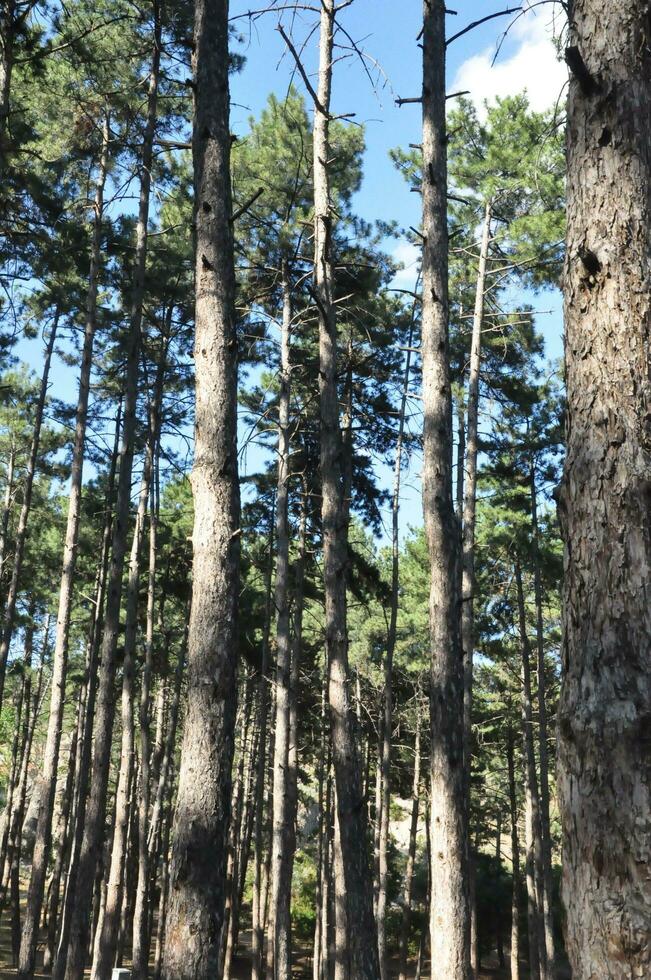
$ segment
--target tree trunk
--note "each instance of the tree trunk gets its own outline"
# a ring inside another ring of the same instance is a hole
[[[292,648],[290,634],[289,593],[289,519],[290,391],[291,379],[290,348],[293,311],[291,289],[287,270],[283,267],[283,307],[281,333],[281,353],[278,422],[279,427],[276,508],[276,528],[277,548],[275,589],[276,627],[276,703],[273,772],[273,808],[272,851],[272,885],[271,900],[273,931],[272,937],[274,980],[291,980],[291,875],[293,852],[292,840],[294,829],[293,795],[290,780]]]
[[[520,976],[519,963],[519,930],[520,908],[520,860],[518,830],[518,810],[516,792],[513,734],[509,727],[507,746],[507,756],[509,795],[512,878],[511,927],[510,970],[511,980],[519,980]]]
[[[332,259],[332,215],[329,172],[330,148],[329,134],[335,6],[334,0],[322,0],[320,25],[319,80],[313,127],[314,233],[314,288],[319,320],[319,366],[323,548],[325,599],[325,641],[329,675],[329,698],[337,805],[341,838],[341,864],[349,925],[347,948],[352,975],[358,980],[377,980],[379,973],[376,930],[373,916],[372,883],[368,862],[366,817],[363,801],[360,769],[349,692],[346,596],[346,579],[348,526],[343,519],[342,444],[339,417],[337,382],[337,328]]]
[[[421,764],[420,733],[420,709],[417,705],[416,731],[414,753],[414,767],[411,817],[407,863],[404,886],[403,909],[399,946],[400,966],[399,980],[407,980],[407,967],[409,936],[410,930],[413,883],[417,842],[418,822],[420,798],[420,770]]]
[[[529,924],[530,966],[532,976],[546,977],[546,953],[544,933],[543,908],[542,843],[539,796],[535,753],[531,681],[531,650],[528,638],[522,579],[519,563],[515,563],[520,641],[521,645],[521,710],[523,753],[525,768],[525,808],[527,851],[527,876]]]
[[[6,465],[6,482],[4,502],[0,524],[0,611],[4,606],[4,601],[2,594],[4,590],[5,564],[7,540],[9,523],[14,493],[14,477],[16,453],[13,439]]]
[[[113,521],[113,501],[121,435],[122,403],[120,403],[116,417],[114,443],[108,478],[104,518],[104,527],[96,583],[94,609],[89,633],[86,678],[79,696],[85,698],[73,798],[73,829],[56,955],[53,972],[53,980],[64,980],[74,910],[80,857],[83,840],[92,751],[92,740],[97,690],[97,665],[99,650],[101,625],[103,621]]]
[[[381,753],[381,799],[378,856],[378,886],[377,911],[378,950],[381,980],[387,980],[388,972],[386,940],[386,914],[388,871],[388,855],[390,828],[390,776],[393,722],[392,697],[393,683],[393,663],[396,643],[399,596],[399,576],[400,554],[399,525],[402,461],[406,411],[410,380],[411,360],[416,309],[414,305],[407,344],[394,467],[394,482],[392,500],[392,573],[390,613],[385,664]]]
[[[43,369],[39,394],[34,411],[34,422],[32,439],[23,488],[23,499],[15,537],[12,574],[8,589],[2,620],[0,644],[0,708],[2,704],[7,661],[14,630],[16,609],[25,546],[27,535],[33,488],[39,449],[41,432],[48,387],[51,362],[57,332],[59,315],[57,311],[50,329],[50,333],[45,349]]]
[[[540,812],[543,880],[544,894],[543,917],[544,923],[547,975],[553,980],[556,974],[556,958],[552,901],[553,892],[551,839],[547,711],[541,571],[540,562],[535,466],[532,459],[530,469],[530,477],[533,573],[534,577],[534,592],[536,612],[536,637],[538,692],[538,715],[540,782]]]
[[[269,653],[272,601],[272,587],[274,556],[274,509],[272,509],[269,522],[268,545],[268,564],[266,576],[266,590],[265,613],[263,629],[261,665],[258,686],[259,722],[259,735],[254,806],[254,863],[252,913],[252,980],[261,980],[263,969],[263,958],[265,933],[264,924],[266,905],[264,873],[265,853],[265,788],[268,764],[267,739],[270,694],[268,681],[269,669]]]
[[[50,845],[64,707],[69,635],[81,508],[83,468],[94,339],[97,321],[97,300],[105,184],[108,166],[110,130],[108,117],[104,118],[102,136],[102,145],[95,191],[92,244],[91,248],[89,281],[86,299],[86,314],[76,414],[68,509],[59,597],[48,724],[43,760],[34,853],[26,904],[18,974],[20,980],[31,980],[34,970],[39,918],[42,906]]]
[[[463,663],[459,629],[459,530],[452,499],[452,410],[449,362],[447,244],[447,182],[445,104],[445,6],[443,0],[426,0],[424,7],[423,53],[423,269],[422,358],[424,425],[424,455],[422,475],[424,516],[431,570],[430,605],[431,662],[430,689],[431,756],[430,761],[431,851],[432,900],[430,910],[431,958],[441,976],[455,980],[470,978],[470,933],[467,864],[468,851],[463,758]]]
[[[651,634],[651,513],[649,507],[649,332],[651,265],[651,120],[647,109],[651,98],[650,7],[642,0],[604,5],[594,0],[574,0],[571,6],[568,60],[577,69],[570,86],[568,110],[568,220],[565,283],[567,391],[567,455],[561,495],[561,516],[565,541],[563,681],[560,709],[560,793],[564,838],[563,891],[567,917],[566,942],[575,980],[648,976],[651,972],[651,879],[649,868],[651,790],[649,638]]]
[[[181,755],[179,785],[174,823],[167,920],[162,975],[165,980],[206,980],[216,976],[225,899],[227,838],[230,809],[237,675],[237,610],[239,591],[239,490],[237,462],[237,352],[230,174],[228,0],[196,0],[194,28],[194,99],[193,147],[195,170],[196,284],[195,339],[196,412],[195,460],[192,478],[195,511],[193,539],[193,591],[188,654],[188,704]]]

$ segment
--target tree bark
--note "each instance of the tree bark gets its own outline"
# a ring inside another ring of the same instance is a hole
[[[459,529],[452,502],[452,409],[449,361],[447,245],[447,184],[445,98],[445,6],[443,0],[425,0],[423,40],[423,267],[422,358],[424,426],[424,454],[422,475],[424,518],[430,561],[430,630],[431,642],[430,709],[431,741],[430,774],[432,902],[430,908],[431,957],[440,975],[453,980],[467,980],[470,976],[470,934],[467,859],[468,852],[463,759],[463,664],[459,622]]]
[[[650,792],[651,788],[649,638],[651,634],[651,513],[649,507],[650,442],[649,437],[649,334],[651,266],[651,120],[647,111],[651,94],[650,30],[648,2],[602,5],[595,0],[574,0],[571,7],[568,59],[576,68],[569,90],[567,147],[568,173],[565,293],[567,388],[567,454],[560,501],[565,547],[563,685],[560,706],[559,784],[564,835],[563,892],[566,911],[566,942],[575,980],[645,976],[651,972]]]
[[[14,477],[16,453],[14,442],[12,438],[11,446],[6,465],[6,481],[4,502],[0,524],[0,609],[4,608],[4,601],[2,594],[4,587],[6,549],[9,523],[14,493]]]
[[[313,129],[314,233],[314,289],[319,321],[319,386],[320,392],[322,512],[325,603],[325,640],[329,677],[328,685],[337,806],[341,839],[341,867],[349,927],[346,946],[352,975],[358,980],[377,980],[379,973],[376,930],[373,915],[372,882],[368,858],[367,830],[353,715],[350,704],[346,599],[346,568],[348,560],[348,526],[343,518],[345,503],[343,496],[342,449],[337,386],[337,328],[332,257],[332,215],[329,172],[330,148],[329,129],[335,11],[335,0],[323,0],[320,20],[319,77]]]
[[[109,119],[105,115],[102,134],[102,145],[95,191],[93,225],[89,280],[86,302],[86,315],[75,423],[75,429],[67,519],[59,597],[48,724],[43,760],[34,853],[26,904],[19,962],[18,977],[22,980],[31,980],[34,971],[39,919],[42,907],[51,835],[64,707],[69,635],[81,508],[83,466],[94,341],[97,321],[97,300],[105,185],[108,167],[110,134]]]
[[[212,980],[218,968],[225,899],[227,838],[230,809],[237,675],[237,613],[239,590],[239,490],[237,460],[237,351],[230,167],[228,0],[196,0],[194,30],[194,100],[193,148],[195,171],[196,273],[195,345],[196,406],[195,457],[192,479],[195,512],[193,538],[193,593],[188,652],[188,696],[174,825],[162,977],[166,980]]]

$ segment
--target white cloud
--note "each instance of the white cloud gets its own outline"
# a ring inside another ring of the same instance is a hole
[[[404,266],[398,270],[391,284],[394,288],[413,290],[415,285],[418,271],[418,266],[421,256],[421,249],[411,243],[405,241],[398,244],[392,252],[392,258],[396,264]]]
[[[520,18],[509,32],[509,36],[517,45],[513,52],[505,56],[500,54],[493,65],[496,50],[494,44],[468,59],[459,67],[452,86],[452,91],[468,90],[481,113],[484,100],[492,101],[497,97],[518,94],[526,88],[532,110],[541,111],[555,105],[567,79],[567,67],[558,60],[552,40],[554,23],[544,7],[542,12],[531,11]]]

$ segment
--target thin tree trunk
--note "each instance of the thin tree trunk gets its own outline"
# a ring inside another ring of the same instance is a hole
[[[416,311],[414,304],[407,344],[394,467],[394,482],[392,500],[392,573],[390,613],[385,664],[381,753],[381,793],[380,826],[378,854],[378,887],[377,912],[378,950],[381,980],[387,980],[388,975],[386,929],[386,916],[390,822],[390,779],[393,721],[392,697],[393,683],[393,663],[396,643],[398,614],[400,549],[399,530],[400,498],[406,411],[410,380],[412,350]]]
[[[264,921],[266,907],[264,873],[265,788],[267,772],[268,755],[267,750],[267,732],[270,694],[268,682],[269,668],[269,652],[272,600],[273,558],[275,499],[270,517],[268,539],[268,562],[265,589],[265,613],[263,629],[261,665],[258,686],[259,726],[259,736],[254,807],[254,864],[252,910],[252,980],[261,980],[263,968],[264,934]]]
[[[468,850],[463,753],[463,663],[459,627],[459,530],[452,499],[452,409],[449,361],[447,248],[447,187],[445,101],[445,5],[443,0],[425,0],[423,40],[423,268],[422,361],[424,422],[423,503],[431,572],[430,603],[431,661],[430,692],[431,756],[430,760],[431,852],[432,902],[430,908],[431,957],[440,975],[456,980],[470,978],[470,933],[467,867]]]
[[[193,592],[188,655],[188,703],[180,765],[179,786],[174,822],[167,919],[162,976],[166,980],[212,980],[218,968],[226,885],[226,862],[237,685],[237,609],[239,593],[239,489],[237,463],[237,352],[230,172],[228,0],[196,0],[193,61],[195,109],[193,131],[195,178],[196,291],[195,332],[196,421],[195,460],[192,478],[194,497],[194,535]]]
[[[141,553],[144,539],[147,510],[156,463],[161,425],[161,407],[166,369],[167,352],[165,347],[158,367],[150,409],[149,430],[130,557],[126,602],[122,696],[122,736],[115,823],[104,917],[94,952],[91,980],[102,980],[114,962],[123,898],[124,867],[127,854],[127,839],[132,811],[135,738],[134,723],[134,679],[137,635]],[[153,638],[153,583],[156,565],[150,572],[150,585],[152,593],[148,598],[148,634],[146,640],[150,661]],[[143,825],[142,851],[146,851],[146,829]]]
[[[66,967],[68,947],[74,911],[80,855],[83,839],[92,750],[92,738],[97,690],[97,665],[99,650],[101,625],[104,617],[104,601],[108,577],[108,568],[113,521],[113,499],[119,452],[122,412],[121,402],[116,416],[114,444],[109,471],[104,518],[104,526],[96,584],[94,608],[89,635],[86,677],[80,697],[84,696],[85,700],[78,754],[77,771],[75,775],[73,830],[56,956],[53,972],[53,980],[63,980]]]
[[[319,77],[313,129],[314,231],[314,288],[319,320],[319,365],[323,550],[326,617],[326,649],[329,674],[329,698],[341,849],[340,873],[345,877],[338,891],[345,893],[348,923],[356,925],[348,931],[347,948],[352,973],[357,980],[377,980],[379,969],[375,924],[373,918],[372,880],[368,864],[367,833],[360,770],[349,691],[346,608],[347,524],[343,519],[342,443],[339,419],[337,384],[337,328],[332,257],[332,215],[329,167],[331,153],[329,136],[335,6],[334,0],[322,0],[320,21]]]
[[[542,842],[542,861],[544,892],[544,905],[543,909],[547,968],[548,976],[553,980],[556,974],[556,957],[552,900],[553,894],[549,775],[548,737],[543,610],[535,466],[532,458],[530,470],[531,514],[532,529],[534,588],[536,615],[536,634],[538,693],[538,714],[540,781],[540,811]]]
[[[51,878],[49,898],[47,905],[47,938],[44,951],[43,970],[51,971],[55,956],[59,922],[59,911],[60,891],[64,865],[69,855],[72,824],[72,803],[80,727],[80,719],[78,719],[71,740],[65,786],[63,791],[61,805],[61,823],[63,834],[59,842]],[[81,714],[81,701],[78,709]],[[26,924],[23,928],[23,936]]]
[[[57,333],[59,314],[57,309],[50,329],[50,333],[45,349],[43,369],[39,394],[34,411],[34,419],[32,439],[23,488],[23,498],[15,538],[12,574],[8,589],[2,620],[0,644],[0,708],[2,704],[7,660],[14,632],[16,608],[31,506],[33,487],[36,470],[45,405],[49,382],[49,375],[53,351]]]
[[[420,729],[420,706],[417,707],[416,730],[414,752],[414,766],[411,816],[407,863],[404,886],[403,911],[399,944],[400,969],[399,980],[407,980],[407,972],[408,949],[411,920],[413,883],[417,842],[418,822],[420,798],[420,783],[421,755],[420,742],[421,738]]]
[[[90,902],[92,883],[102,848],[107,785],[115,707],[114,690],[116,650],[119,631],[123,572],[126,549],[135,436],[139,362],[147,251],[152,161],[157,113],[159,42],[155,36],[147,108],[147,115],[140,160],[140,187],[129,328],[127,338],[127,354],[124,384],[124,421],[120,460],[115,520],[107,594],[107,603],[101,651],[96,713],[97,731],[102,736],[95,739],[90,796],[86,816],[84,837],[78,869],[75,911],[73,917],[65,980],[81,980],[88,943],[87,910]]]
[[[516,792],[513,733],[509,727],[507,746],[507,756],[509,795],[512,878],[511,927],[510,970],[511,980],[520,980],[519,959],[520,882],[520,860],[518,830],[518,810]]]
[[[110,133],[109,118],[105,115],[102,133],[102,145],[95,191],[93,225],[88,291],[86,298],[86,315],[79,384],[67,519],[59,597],[48,725],[43,760],[34,853],[27,897],[19,963],[18,977],[22,980],[31,980],[34,970],[38,925],[43,899],[50,845],[64,707],[69,635],[81,507],[83,467],[94,340],[97,322],[97,300],[104,201],[104,191],[108,168]]]
[[[271,904],[273,927],[272,945],[273,951],[274,980],[291,980],[291,838],[293,831],[293,815],[290,811],[290,699],[292,653],[290,637],[289,594],[289,514],[290,394],[291,376],[290,351],[292,316],[292,294],[286,266],[283,270],[283,307],[281,333],[280,387],[278,417],[278,462],[276,504],[276,529],[277,547],[275,592],[276,624],[276,701],[273,777],[272,882]]]
[[[461,638],[463,653],[464,691],[464,720],[463,725],[464,755],[465,804],[469,815],[470,809],[472,719],[472,697],[474,638],[475,546],[479,410],[481,359],[481,346],[486,280],[492,212],[492,201],[486,202],[479,256],[470,356],[467,405],[467,428],[463,490],[461,614]],[[468,860],[471,926],[471,970],[476,977],[479,968],[478,953],[479,949],[476,901],[476,878],[475,857],[469,849]]]
[[[537,972],[541,978],[546,978],[546,955],[543,914],[542,844],[540,807],[535,754],[531,681],[531,650],[528,637],[521,570],[517,561],[515,567],[521,652],[521,708],[523,751],[525,763],[526,814],[527,828],[527,880],[529,900],[529,919],[530,959],[532,975]]]
[[[0,521],[0,591],[0,610],[4,609],[4,601],[2,597],[2,593],[4,586],[6,550],[9,524],[14,492],[14,477],[16,453],[13,439],[6,464],[7,468],[5,494],[1,520]]]

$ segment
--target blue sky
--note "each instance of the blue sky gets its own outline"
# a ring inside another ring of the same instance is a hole
[[[364,64],[342,32],[336,40],[342,45],[335,68],[333,90],[333,113],[355,113],[355,122],[364,124],[367,144],[363,184],[354,201],[355,211],[368,221],[396,222],[401,229],[419,225],[419,197],[411,193],[389,159],[391,148],[420,142],[420,110],[418,105],[395,106],[396,96],[413,97],[420,93],[421,56],[417,41],[422,17],[422,0],[355,0],[341,15],[341,24],[364,55]],[[519,18],[505,17],[493,20],[452,43],[448,49],[448,91],[469,90],[476,103],[527,89],[533,108],[540,109],[553,105],[561,95],[566,78],[564,66],[558,62],[551,37],[561,29],[557,5],[547,4],[534,8]],[[270,92],[283,96],[292,80],[302,90],[301,78],[295,76],[293,62],[276,28],[280,15],[286,29],[291,31],[297,45],[309,37],[304,53],[305,68],[313,73],[316,60],[316,36],[308,36],[315,23],[315,13],[274,12],[250,19],[247,12],[268,6],[271,0],[231,0],[231,19],[243,38],[240,49],[246,57],[245,68],[232,79],[232,130],[244,134],[250,116],[259,114]],[[562,322],[559,292],[547,293],[533,299],[534,308],[553,311],[538,318],[538,327],[545,337],[548,357],[558,359],[562,352]],[[509,5],[499,0],[451,0],[458,14],[448,17],[448,37],[475,20]],[[420,524],[419,460],[415,459],[404,480],[403,526]],[[416,250],[404,238],[387,244],[389,249],[406,267],[398,276],[396,284],[412,284],[417,260]],[[59,362],[52,366],[53,393],[72,401],[76,388],[76,370]],[[41,370],[42,350],[39,342],[20,343],[18,352],[37,373]],[[245,469],[251,473],[261,462],[254,449],[245,455]],[[382,483],[391,486],[391,468],[377,469]],[[277,9],[290,0],[276,0]]]
[[[341,14],[342,25],[364,55],[364,64],[341,32],[337,39],[344,47],[335,66],[332,109],[335,114],[355,112],[355,122],[365,124],[366,148],[363,184],[354,201],[355,209],[364,219],[397,222],[400,228],[419,225],[420,198],[411,192],[390,161],[391,148],[420,142],[420,107],[416,104],[397,107],[395,98],[420,95],[421,58],[417,40],[422,20],[421,0],[357,0]],[[481,26],[448,46],[448,92],[469,90],[479,108],[485,99],[517,93],[526,88],[533,108],[540,110],[554,105],[562,94],[566,78],[565,67],[558,62],[551,38],[562,29],[555,4],[532,8],[520,18],[502,17]],[[304,87],[276,27],[280,16],[285,27],[292,26],[292,36],[302,42],[316,22],[314,12],[297,13],[292,22],[288,11],[248,18],[247,11],[259,9],[253,0],[233,0],[230,7],[234,25],[244,38],[241,49],[247,60],[244,69],[232,82],[232,129],[237,133],[246,133],[248,118],[261,112],[270,91],[282,98],[292,79],[301,91]],[[562,321],[560,292],[551,290],[535,298],[524,294],[519,299],[532,302],[535,309],[548,311],[538,317],[537,326],[545,337],[547,357],[556,360],[562,355]],[[415,458],[403,482],[402,505],[403,532],[422,523],[419,481],[420,459]],[[489,13],[515,5],[479,0],[463,0],[454,4],[457,14],[447,18],[448,37]],[[412,285],[418,255],[406,238],[387,244],[393,255],[407,266],[397,277],[397,284]],[[316,36],[312,36],[305,48],[304,63],[310,74],[316,70]],[[385,486],[391,487],[391,468],[378,465],[378,475]],[[254,449],[245,455],[245,468],[251,471],[260,463]]]

